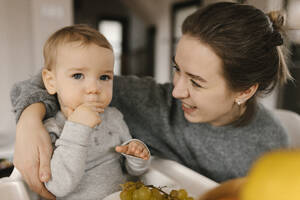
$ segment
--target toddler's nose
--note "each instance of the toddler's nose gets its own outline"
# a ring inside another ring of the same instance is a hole
[[[100,93],[101,89],[99,83],[98,85],[97,81],[91,81],[87,84],[86,89],[88,93]]]

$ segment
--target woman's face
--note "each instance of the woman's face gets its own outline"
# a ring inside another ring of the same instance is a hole
[[[222,72],[222,61],[209,46],[203,43],[194,37],[187,35],[183,35],[180,40],[177,46],[175,59],[174,60],[174,67],[175,71],[173,80],[174,88],[172,93],[175,98],[179,99],[182,103],[182,108],[186,119],[191,122],[205,122],[215,126],[221,126],[232,122],[235,118],[238,111],[238,106],[234,103],[238,93],[231,91],[228,87]]]

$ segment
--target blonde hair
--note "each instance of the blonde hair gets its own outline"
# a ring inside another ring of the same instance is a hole
[[[101,33],[87,25],[82,24],[78,24],[76,25],[68,26],[61,29],[52,34],[45,43],[43,51],[44,59],[44,68],[51,70],[50,69],[56,64],[56,60],[57,50],[59,46],[67,43],[76,42],[80,42],[80,45],[84,45],[85,46],[91,44],[95,44],[101,47],[109,49],[113,51],[111,44],[108,41]]]

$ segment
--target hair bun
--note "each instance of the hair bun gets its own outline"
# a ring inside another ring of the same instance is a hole
[[[285,18],[280,11],[272,11],[267,14],[267,15],[269,18],[272,25],[273,29],[277,30],[281,30],[283,26],[285,23]]]
[[[272,46],[279,46],[283,45],[284,42],[283,39],[282,35],[279,33],[281,32],[279,32],[275,30],[276,31],[273,31],[271,38],[271,39]]]
[[[283,15],[278,11],[272,11],[267,14],[267,16],[268,20],[271,31],[270,40],[270,44],[269,42],[270,47],[280,46],[283,45],[284,41],[281,32],[285,32],[283,31],[283,27],[285,23],[285,19]]]

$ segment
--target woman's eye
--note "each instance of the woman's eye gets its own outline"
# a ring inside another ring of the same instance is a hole
[[[179,72],[180,71],[178,67],[179,66],[174,65],[173,68],[176,72]]]
[[[73,74],[72,77],[75,79],[79,79],[83,78],[83,74],[79,73],[75,73],[77,74]]]
[[[106,75],[101,75],[99,79],[102,80],[107,81],[105,80],[110,80],[110,76]]]
[[[198,88],[202,88],[202,86],[193,80],[191,78],[191,82],[193,86]]]

